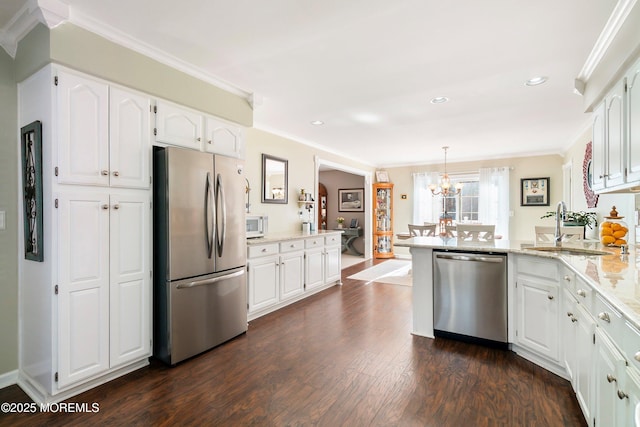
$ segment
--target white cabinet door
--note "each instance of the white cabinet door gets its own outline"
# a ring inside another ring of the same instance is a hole
[[[109,136],[110,140],[110,185],[114,187],[137,188],[147,189],[150,185],[150,160],[151,156],[150,125],[150,108],[151,102],[149,98],[111,86],[110,95],[110,118],[109,122],[110,130]]]
[[[325,283],[341,280],[341,248],[342,247],[338,246],[325,247]]]
[[[621,425],[628,426],[635,426],[635,416],[636,408],[640,403],[640,372],[633,367],[627,367],[625,370],[625,375],[624,384],[621,392],[622,403],[624,407],[624,414]]]
[[[589,425],[592,425],[593,415],[593,405],[592,401],[593,387],[592,383],[593,377],[593,364],[595,348],[594,344],[595,320],[579,303],[575,311],[576,323],[578,327],[576,338],[576,366],[575,379],[576,385],[575,389],[578,402]]]
[[[324,284],[324,249],[320,248],[308,250],[305,253],[305,286],[307,290]]]
[[[59,193],[58,198],[58,253],[49,255],[58,257],[58,387],[62,388],[70,384],[78,382],[107,370],[109,366],[109,198],[107,194],[85,193]]]
[[[108,85],[60,70],[56,73],[58,79],[57,88],[57,153],[58,183],[70,184],[99,185],[109,186],[109,173],[108,118],[109,94]]]
[[[304,292],[304,252],[300,251],[297,252],[287,253],[280,255],[280,301],[291,298]]]
[[[198,113],[168,102],[159,100],[156,107],[156,120],[155,141],[200,150],[202,142],[203,116]]]
[[[625,183],[624,170],[624,107],[624,82],[619,82],[605,99],[606,111],[606,123],[605,128],[607,151],[605,171],[605,187],[611,187]]]
[[[207,116],[206,118],[204,147],[207,152],[233,157],[244,158],[244,145],[242,129],[240,126],[229,124],[215,118]]]
[[[279,255],[254,259],[250,259],[248,263],[248,285],[249,305],[248,310],[251,312],[276,304],[279,300]]]
[[[568,290],[564,288],[563,293],[563,309],[561,313],[562,330],[563,354],[564,367],[571,382],[574,389],[576,389],[575,373],[577,361],[576,346],[577,323],[576,310],[577,302]]]
[[[150,230],[150,198],[147,192],[133,192],[121,194],[112,193],[110,199],[110,368],[150,355],[151,345],[150,337],[151,319],[150,307],[151,295],[150,273],[151,269]]]
[[[624,370],[626,363],[625,359],[609,340],[600,328],[596,328],[595,336],[596,338],[596,344],[594,382],[594,413],[596,426],[623,426],[622,421],[624,418],[624,406],[622,401],[618,395],[618,390],[623,388],[623,378],[625,374]]]
[[[627,181],[634,182],[640,181],[640,59],[626,75],[626,79],[627,113],[626,117],[627,121]]]
[[[595,190],[600,190],[605,188],[605,178],[606,153],[605,132],[605,103],[603,100],[593,112],[592,121],[592,188]]]
[[[517,282],[518,292],[518,325],[517,332],[518,342],[531,350],[556,362],[559,362],[559,352],[558,290],[557,286],[531,280],[519,278]]]

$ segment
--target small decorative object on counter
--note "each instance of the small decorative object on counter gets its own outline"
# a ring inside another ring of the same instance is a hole
[[[298,198],[299,201],[305,201],[305,190],[303,189],[301,189]]]
[[[345,218],[343,217],[338,217],[337,220],[338,223],[337,228],[341,229],[342,227],[343,229],[343,224],[345,220]]]
[[[615,206],[613,206],[609,216],[604,216],[605,220],[600,225],[600,242],[606,246],[614,246],[619,247],[627,244],[627,240],[628,228],[626,223],[622,220],[623,216],[619,216]]]

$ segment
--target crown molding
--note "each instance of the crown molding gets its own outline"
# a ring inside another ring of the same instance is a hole
[[[132,50],[191,76],[238,96],[244,97],[253,107],[253,99],[256,95],[249,91],[240,88],[227,81],[218,78],[212,75],[208,72],[178,58],[158,49],[119,30],[89,16],[76,11],[72,9],[69,21],[73,24],[113,42],[119,45]]]
[[[39,22],[51,29],[64,22],[69,19],[69,6],[64,3],[60,0],[29,0],[23,6],[4,27],[0,29],[0,46],[13,58],[15,58],[19,41],[29,33]]]
[[[584,94],[585,84],[589,80],[593,73],[604,57],[616,36],[619,32],[633,8],[636,4],[638,0],[619,0],[613,10],[604,28],[586,60],[574,83],[574,91],[580,95]]]

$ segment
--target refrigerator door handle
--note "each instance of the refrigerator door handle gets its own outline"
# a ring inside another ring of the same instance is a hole
[[[181,289],[190,288],[198,286],[208,285],[213,284],[220,281],[225,280],[243,275],[245,272],[244,268],[237,271],[223,276],[215,277],[207,279],[180,284],[176,286],[177,289]]]
[[[217,173],[216,182],[216,207],[218,206],[218,202],[220,200],[219,206],[221,207],[222,225],[222,230],[218,233],[217,244],[217,251],[219,257],[221,257],[223,253],[225,239],[226,237],[226,221],[227,217],[226,212],[226,201],[222,179],[221,175]],[[218,200],[218,195],[221,198]],[[217,221],[216,223],[216,229],[217,227]]]
[[[215,214],[211,207],[211,195],[212,191],[211,180],[211,175],[208,171],[206,176],[205,195],[205,236],[207,241],[207,245],[208,257],[210,259],[212,255],[213,243],[213,237],[214,229],[209,230],[209,217],[211,213],[213,217],[213,224],[215,224]]]

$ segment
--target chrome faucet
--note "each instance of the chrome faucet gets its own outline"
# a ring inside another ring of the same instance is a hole
[[[554,238],[555,246],[557,247],[561,246],[561,243],[563,236],[561,232],[561,222],[564,221],[566,213],[566,206],[563,200],[557,203],[556,212],[556,220]]]

